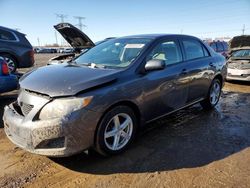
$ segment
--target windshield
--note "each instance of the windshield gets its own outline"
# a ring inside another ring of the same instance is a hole
[[[232,57],[241,57],[239,58],[246,57],[250,57],[250,49],[243,49],[245,50],[240,50],[233,52]]]
[[[98,66],[116,68],[123,68],[129,66],[133,61],[141,52],[144,47],[151,41],[151,39],[139,38],[124,38],[120,39],[111,39],[96,46],[87,51],[78,57],[74,60],[76,64],[90,65],[96,67],[94,66]]]

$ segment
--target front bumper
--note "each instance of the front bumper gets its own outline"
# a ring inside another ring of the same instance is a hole
[[[234,69],[228,68],[227,72],[227,76],[226,79],[229,80],[233,80],[246,81],[250,81],[250,70],[248,69],[240,70],[242,69]]]
[[[14,108],[12,104],[5,107],[4,112],[3,118],[4,124],[4,129],[6,134],[11,141],[18,146],[30,152],[42,155],[57,157],[61,157],[68,156],[78,153],[92,146],[94,142],[94,137],[95,129],[97,124],[98,114],[90,110],[82,109],[73,113],[66,117],[59,118],[47,120],[26,120],[25,117],[17,113]]]

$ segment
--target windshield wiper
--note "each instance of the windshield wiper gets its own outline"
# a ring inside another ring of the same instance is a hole
[[[90,63],[88,66],[91,68],[103,68],[103,69],[107,68],[107,66],[100,64]]]

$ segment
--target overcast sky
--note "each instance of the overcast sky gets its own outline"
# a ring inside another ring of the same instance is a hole
[[[56,17],[55,13],[68,15],[64,20],[75,25],[79,22],[73,16],[82,16],[87,18],[82,22],[88,26],[82,29],[94,42],[112,36],[121,36],[134,34],[157,33],[178,33],[189,34],[201,37],[210,37],[233,36],[242,34],[243,25],[245,24],[245,33],[250,35],[250,0],[173,0],[169,1],[165,0],[125,0],[121,1],[115,0],[70,0],[62,0],[58,1],[54,0],[0,0],[0,25],[12,28],[18,28],[19,31],[25,33],[32,44],[37,46],[39,37],[41,45],[56,43],[55,30],[52,26],[60,22],[60,18]],[[59,45],[61,43],[61,39],[57,33]]]

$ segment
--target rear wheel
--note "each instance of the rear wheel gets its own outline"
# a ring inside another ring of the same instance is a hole
[[[96,139],[96,149],[99,154],[104,155],[106,155],[104,156],[117,154],[125,150],[128,146],[133,140],[134,139],[137,126],[137,120],[135,115],[132,109],[126,106],[117,106],[112,109],[105,114],[100,123],[97,130]]]
[[[221,94],[221,83],[219,79],[214,79],[209,89],[209,91],[206,99],[205,100],[201,102],[201,106],[205,109],[209,109],[207,110],[214,108],[218,102]]]
[[[16,71],[17,67],[17,62],[15,58],[8,54],[4,54],[0,56],[4,57],[7,64],[10,72],[13,73]]]

